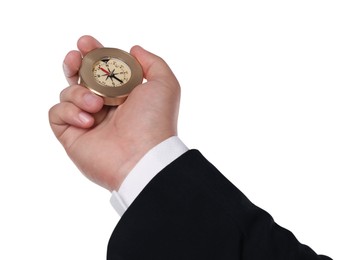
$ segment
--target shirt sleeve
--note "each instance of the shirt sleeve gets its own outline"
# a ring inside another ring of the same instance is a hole
[[[126,210],[144,188],[151,180],[158,173],[168,165],[188,150],[186,146],[176,135],[165,140],[150,150],[136,165],[124,180],[118,191],[113,191],[110,202],[119,215],[122,216]]]

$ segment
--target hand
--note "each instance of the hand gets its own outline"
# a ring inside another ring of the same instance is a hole
[[[70,85],[61,92],[59,103],[50,108],[49,113],[50,125],[56,137],[64,147],[68,155],[84,175],[97,184],[111,191],[117,190],[130,171],[136,164],[150,149],[164,140],[177,134],[177,124],[180,96],[180,86],[175,76],[166,63],[162,59],[138,46],[133,46],[130,52],[139,62],[143,69],[146,82],[136,87],[120,107],[108,107],[103,105],[103,99],[82,86],[78,84],[78,73],[83,56],[93,49],[103,47],[97,40],[90,36],[83,36],[77,41],[78,51],[70,51],[65,57],[63,66],[66,78]]]

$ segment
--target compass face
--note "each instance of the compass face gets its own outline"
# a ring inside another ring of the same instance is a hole
[[[124,62],[118,58],[110,57],[105,57],[98,61],[93,65],[93,75],[97,83],[103,86],[108,87],[119,87],[125,84],[130,80],[131,76],[131,70],[129,66]]]
[[[80,84],[86,87],[99,96],[103,97],[105,105],[116,106],[122,104],[133,89],[142,83],[143,79],[143,72],[140,64],[133,56],[126,52],[115,48],[98,48],[91,51],[83,57],[81,67],[79,71],[80,80]]]

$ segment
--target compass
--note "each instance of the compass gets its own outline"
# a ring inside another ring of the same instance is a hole
[[[123,103],[131,91],[143,81],[143,71],[138,61],[130,54],[122,50],[114,48],[98,48],[93,50],[83,57],[82,64],[79,71],[80,83],[96,94],[104,98],[104,104],[106,105],[115,106]]]

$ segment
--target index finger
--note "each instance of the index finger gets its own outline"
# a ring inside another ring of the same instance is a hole
[[[82,55],[82,57],[86,55],[86,54],[94,49],[103,47],[103,46],[98,40],[93,37],[89,35],[85,35],[81,37],[80,37],[77,43],[77,46]]]
[[[93,37],[88,35],[87,35],[80,37],[77,43],[78,50],[73,50],[69,52],[68,53],[65,57],[65,58],[63,62],[63,70],[67,81],[70,85],[77,84],[79,79],[78,72],[80,68],[82,60],[82,57],[92,50],[98,48],[103,47],[103,45]]]

